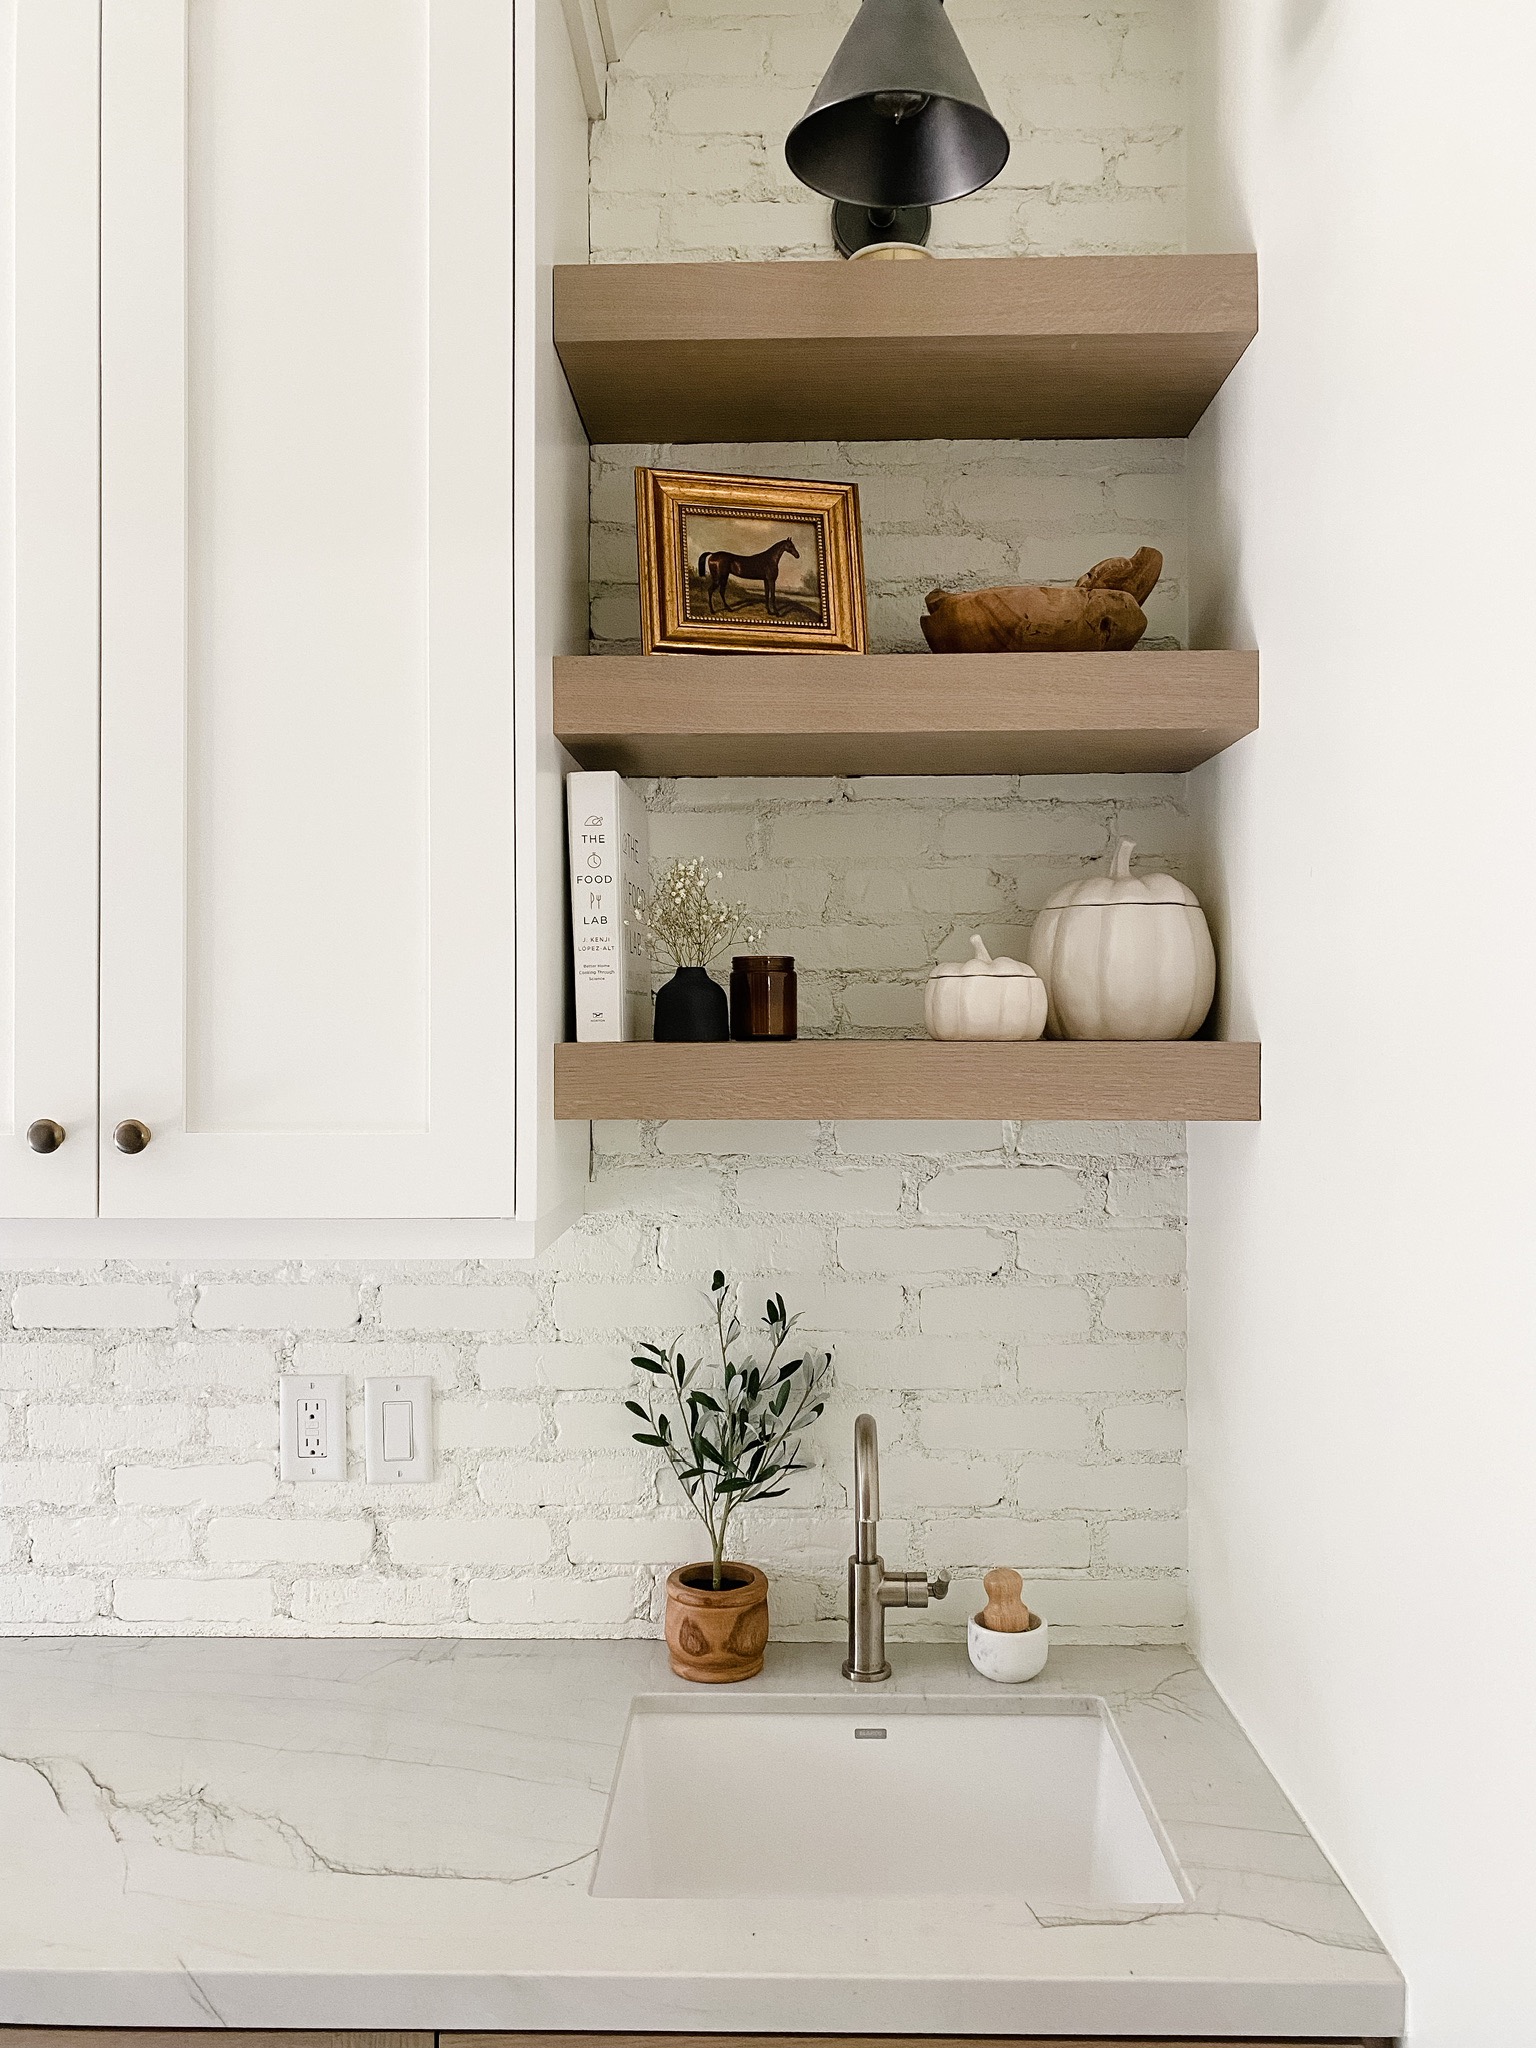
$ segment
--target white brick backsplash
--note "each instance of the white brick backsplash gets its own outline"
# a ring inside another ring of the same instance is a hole
[[[1168,1575],[1144,1578],[1119,1577],[1095,1580],[1087,1576],[1026,1584],[1025,1597],[1030,1607],[1042,1613],[1055,1627],[1069,1626],[1093,1633],[1109,1628],[1134,1631],[1173,1629],[1183,1626],[1188,1605],[1184,1577]]]
[[[253,1392],[274,1389],[277,1368],[274,1351],[266,1345],[249,1341],[230,1340],[190,1344],[136,1343],[118,1347],[111,1355],[112,1384],[121,1393],[139,1395],[208,1387]]]
[[[1007,1477],[1003,1467],[995,1461],[975,1458],[933,1457],[883,1452],[881,1460],[882,1505],[887,1499],[896,1508],[921,1507],[996,1506],[1007,1493]]]
[[[935,1520],[928,1529],[924,1554],[926,1564],[953,1570],[969,1568],[982,1574],[1001,1564],[1023,1571],[1045,1567],[1088,1567],[1092,1553],[1089,1523],[1080,1518],[1025,1520],[994,1515]]]
[[[1182,1453],[1185,1442],[1184,1413],[1182,1404],[1139,1402],[1106,1408],[1102,1419],[1105,1446],[1113,1453]]]
[[[1160,1170],[1138,1167],[1113,1170],[1109,1177],[1109,1213],[1116,1218],[1164,1218],[1183,1223],[1186,1211],[1186,1178],[1180,1161]]]
[[[37,1283],[18,1287],[12,1302],[12,1321],[17,1329],[49,1328],[135,1329],[172,1327],[177,1313],[169,1286],[132,1283],[84,1282],[80,1283]]]
[[[270,1499],[277,1493],[277,1475],[269,1463],[216,1464],[170,1466],[118,1464],[113,1485],[118,1505],[136,1507],[254,1506]]]
[[[756,1122],[748,1120],[717,1122],[674,1120],[659,1125],[655,1136],[658,1149],[663,1155],[690,1154],[708,1155],[712,1159],[735,1156],[808,1157],[818,1151],[818,1126],[802,1122]]]
[[[526,1447],[539,1436],[543,1420],[540,1409],[532,1403],[489,1400],[451,1400],[438,1403],[434,1419],[437,1446],[441,1450],[495,1450]]]
[[[207,1406],[206,1422],[209,1444],[219,1450],[248,1453],[266,1451],[276,1452],[278,1445],[278,1410],[276,1400],[258,1405]]]
[[[1187,1531],[1183,1517],[1170,1517],[1154,1520],[1109,1521],[1104,1525],[1103,1536],[1104,1561],[1111,1567],[1133,1569],[1184,1570],[1187,1553]]]
[[[95,1354],[88,1345],[14,1341],[0,1344],[0,1390],[67,1395],[87,1390],[95,1369]]]
[[[60,1577],[29,1571],[0,1574],[0,1630],[48,1632],[90,1622],[98,1612],[97,1589],[89,1579]]]
[[[683,1280],[661,1281],[638,1279],[621,1283],[557,1282],[553,1294],[554,1322],[561,1332],[628,1331],[642,1337],[662,1338],[701,1323],[703,1310],[698,1283]]]
[[[389,1550],[394,1562],[412,1567],[479,1566],[527,1566],[541,1564],[550,1554],[553,1540],[547,1523],[533,1518],[511,1520],[489,1515],[473,1519],[423,1518],[396,1521],[389,1530]]]
[[[942,1120],[915,1122],[877,1120],[835,1125],[837,1151],[850,1156],[928,1154],[948,1157],[955,1154],[1000,1153],[1006,1141],[1007,1126],[1001,1123]]]
[[[1000,1385],[1005,1369],[1003,1347],[985,1339],[936,1339],[924,1337],[840,1337],[836,1349],[837,1382],[845,1391],[863,1388],[919,1391],[938,1389],[987,1389]]]
[[[693,1120],[597,1124],[586,1218],[534,1261],[192,1264],[124,1261],[80,1275],[8,1269],[0,1310],[0,1629],[657,1636],[665,1571],[707,1548],[670,1475],[629,1442],[630,1352],[640,1338],[707,1340],[709,1272],[719,1263],[745,1282],[745,1321],[780,1286],[807,1339],[835,1351],[828,1411],[785,1499],[744,1513],[736,1540],[768,1568],[774,1630],[832,1641],[841,1631],[852,1416],[868,1408],[882,1431],[888,1556],[958,1574],[950,1601],[899,1620],[898,1635],[957,1639],[989,1565],[1014,1562],[1057,1629],[1108,1638],[1176,1635],[1183,1622],[1184,1131],[1177,1125],[968,1121],[732,1122],[702,1098]],[[1137,840],[1139,864],[1184,873],[1195,855],[1182,777],[665,778],[641,782],[656,858],[700,855],[799,968],[803,1035],[920,1036],[923,981],[932,960],[968,957],[970,932],[1019,955],[1048,893],[1099,866],[1118,835]],[[1166,566],[1148,606],[1150,642],[1187,639],[1186,448],[1181,440],[1036,443],[973,441],[596,447],[590,460],[590,637],[598,652],[637,645],[634,465],[854,480],[860,489],[872,646],[917,651],[927,589],[1074,577],[1101,557],[1155,544]],[[611,71],[608,118],[592,128],[591,244],[597,261],[829,258],[829,208],[788,173],[781,147],[846,23],[832,0],[672,0]],[[1015,146],[994,188],[936,211],[932,244],[941,254],[1145,250],[1182,244],[1184,8],[1105,10],[1082,0],[948,0]],[[350,1396],[347,1482],[297,1495],[275,1479],[278,1372],[341,1372]],[[437,1464],[430,1486],[367,1487],[360,1462],[363,1378],[428,1373],[436,1386]]]
[[[919,1274],[962,1272],[991,1277],[1013,1262],[1013,1240],[978,1229],[928,1227],[909,1224],[899,1228],[843,1227],[837,1235],[838,1262],[849,1272],[871,1274],[894,1270]]]
[[[559,1399],[554,1408],[557,1449],[563,1453],[606,1452],[632,1452],[633,1432],[643,1425],[617,1400],[602,1403],[577,1399]]]
[[[379,1290],[379,1323],[385,1330],[452,1331],[501,1331],[520,1332],[528,1327],[533,1307],[532,1291],[526,1286],[517,1284],[493,1287],[473,1286],[386,1285]]]
[[[1127,1392],[1180,1391],[1184,1383],[1184,1357],[1182,1345],[1170,1339],[1152,1339],[1139,1342],[1102,1342],[1066,1344],[1025,1343],[1018,1346],[1018,1370],[1021,1383],[1052,1392]]]
[[[474,1370],[479,1385],[486,1390],[546,1388],[561,1389],[629,1389],[635,1377],[627,1341],[599,1343],[485,1344],[475,1354]]]
[[[1043,1512],[1057,1509],[1175,1511],[1184,1507],[1185,1485],[1183,1466],[1171,1463],[1141,1464],[1115,1463],[1083,1466],[1044,1457],[1021,1466],[1013,1486],[1019,1505]]]
[[[1055,1401],[1014,1402],[1009,1404],[956,1401],[922,1403],[918,1431],[920,1444],[936,1451],[1075,1453],[1092,1447],[1092,1433],[1087,1409],[1074,1403]]]
[[[1175,1287],[1146,1287],[1120,1286],[1111,1289],[1106,1296],[1102,1312],[1104,1329],[1117,1332],[1155,1332],[1182,1333],[1185,1326],[1185,1308],[1183,1290]]]
[[[701,1524],[695,1517],[656,1516],[643,1519],[572,1520],[568,1536],[568,1554],[573,1563],[655,1565],[673,1566],[694,1561],[708,1543]]]
[[[92,1463],[41,1459],[0,1461],[0,1509],[29,1505],[79,1506],[92,1499],[99,1484],[99,1467]]]
[[[454,1619],[456,1604],[453,1588],[443,1581],[360,1576],[299,1581],[290,1595],[292,1619],[319,1635],[337,1626],[418,1627],[431,1628]]]
[[[640,1587],[633,1575],[592,1580],[530,1578],[496,1581],[472,1581],[469,1590],[470,1619],[487,1624],[583,1624],[607,1629],[627,1621],[639,1613]]]
[[[1090,1303],[1081,1289],[1070,1286],[1019,1286],[960,1289],[929,1285],[922,1288],[919,1324],[926,1335],[988,1335],[1017,1338],[1039,1335],[1084,1335],[1090,1326]]]
[[[258,1579],[118,1578],[113,1582],[112,1611],[124,1622],[183,1624],[255,1625],[269,1621],[274,1609],[271,1583]]]
[[[278,1564],[357,1566],[369,1556],[375,1536],[372,1521],[262,1517],[213,1519],[206,1532],[205,1553],[211,1564]]]
[[[193,1421],[192,1411],[185,1406],[83,1403],[68,1405],[38,1403],[28,1410],[28,1431],[32,1450],[47,1455],[104,1455],[116,1452],[154,1452],[179,1448],[190,1438]]]
[[[588,1215],[633,1209],[650,1214],[716,1213],[719,1197],[718,1182],[707,1172],[695,1169],[670,1169],[657,1164],[611,1168],[595,1173],[588,1190]]]
[[[902,1202],[902,1173],[897,1168],[852,1168],[824,1170],[802,1167],[767,1167],[741,1171],[736,1177],[736,1201],[746,1211],[833,1215],[894,1212]]]
[[[268,1329],[300,1331],[341,1329],[358,1322],[357,1290],[350,1286],[267,1281],[259,1283],[218,1283],[200,1287],[192,1315],[194,1328],[212,1330]]]
[[[653,1492],[653,1469],[638,1458],[605,1457],[584,1462],[530,1459],[489,1461],[481,1465],[476,1484],[482,1498],[493,1508],[553,1507],[606,1502],[636,1502]]]
[[[1021,1217],[1061,1216],[1084,1208],[1086,1193],[1082,1180],[1067,1168],[1018,1166],[1008,1167],[969,1167],[942,1171],[922,1190],[921,1210],[934,1215],[1005,1215]]]
[[[186,1523],[178,1518],[107,1513],[90,1516],[50,1516],[30,1519],[29,1532],[32,1562],[45,1568],[69,1565],[105,1566],[132,1565],[144,1566],[182,1562],[191,1555],[192,1535]]]

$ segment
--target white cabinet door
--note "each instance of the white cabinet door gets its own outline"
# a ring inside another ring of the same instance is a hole
[[[0,149],[0,1216],[90,1217],[96,1210],[97,636],[97,132],[98,0],[0,0],[0,129],[11,145]],[[54,1142],[49,1125],[65,1135],[51,1152],[33,1149]]]
[[[102,50],[102,690],[101,1215],[119,1217],[507,1217],[513,1203],[512,404],[512,0],[104,0]],[[152,1134],[136,1155],[116,1149],[113,1127],[134,1119]]]

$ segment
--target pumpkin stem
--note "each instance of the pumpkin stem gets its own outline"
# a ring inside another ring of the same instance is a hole
[[[1122,838],[1118,843],[1113,856],[1110,871],[1110,878],[1120,882],[1130,878],[1132,856],[1135,843]]]
[[[972,934],[970,940],[974,957],[977,961],[990,964],[991,956],[980,934]]]

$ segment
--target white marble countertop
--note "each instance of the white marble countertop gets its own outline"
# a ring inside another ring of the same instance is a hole
[[[1032,1689],[1098,1695],[1108,1703],[1182,1865],[1192,1905],[1038,1915],[1019,1900],[650,1900],[589,1897],[592,1862],[631,1695],[682,1689],[657,1643],[325,1642],[95,1638],[0,1642],[0,2023],[251,2027],[1392,2036],[1402,2025],[1402,1980],[1359,1910],[1187,1652],[1171,1648],[1059,1648]],[[892,1636],[893,1691],[939,1697],[991,1691],[954,1648],[905,1646]],[[756,1690],[847,1695],[833,1645],[774,1647]]]

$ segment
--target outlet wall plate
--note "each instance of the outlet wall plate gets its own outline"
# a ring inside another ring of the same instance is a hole
[[[432,1380],[430,1376],[371,1377],[364,1382],[366,1478],[369,1484],[422,1483],[433,1478]]]
[[[285,1374],[280,1377],[280,1481],[302,1484],[325,1481],[339,1482],[345,1478],[346,1417],[346,1382],[343,1374],[323,1375]]]

